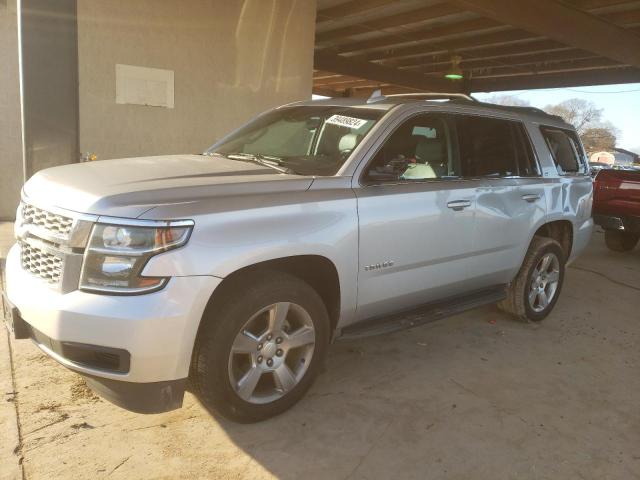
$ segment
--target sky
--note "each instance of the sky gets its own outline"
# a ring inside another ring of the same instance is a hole
[[[617,146],[640,154],[640,83],[630,84],[550,89],[484,93],[475,93],[474,97],[480,100],[485,100],[496,94],[501,94],[514,96],[520,99],[529,101],[532,106],[542,108],[551,104],[556,104],[571,98],[581,98],[595,103],[598,108],[604,109],[603,120],[608,120],[619,129],[621,134],[617,142]]]

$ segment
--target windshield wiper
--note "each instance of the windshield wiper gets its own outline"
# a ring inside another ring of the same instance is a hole
[[[226,158],[234,160],[248,161],[271,168],[285,174],[296,174],[296,172],[290,168],[282,166],[284,162],[281,158],[274,156],[244,153],[236,153],[224,154],[217,152],[212,152],[212,153],[224,156]]]

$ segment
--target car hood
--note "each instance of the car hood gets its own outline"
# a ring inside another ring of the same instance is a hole
[[[218,156],[190,155],[169,155],[100,161],[66,165],[43,170],[35,174],[24,186],[25,197],[31,202],[42,207],[53,206],[82,213],[136,218],[155,206],[193,202],[210,197],[308,190],[313,181],[313,177],[282,174],[271,168],[252,163],[228,159]]]

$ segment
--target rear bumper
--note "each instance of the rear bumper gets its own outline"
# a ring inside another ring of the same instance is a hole
[[[612,230],[625,231],[631,233],[640,233],[640,217],[630,216],[620,216],[600,214],[594,214],[594,223],[606,230]]]
[[[118,405],[136,412],[154,413],[180,407],[189,370],[192,350],[201,318],[209,298],[221,280],[211,276],[173,277],[163,290],[145,295],[131,296],[98,295],[79,291],[60,293],[20,267],[18,247],[14,247],[9,253],[6,265],[6,291],[8,300],[15,308],[14,325],[19,325],[42,350],[63,365],[83,375],[96,392]]]

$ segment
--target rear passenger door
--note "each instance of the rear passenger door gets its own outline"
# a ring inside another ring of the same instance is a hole
[[[474,255],[469,266],[469,275],[474,288],[479,288],[508,283],[516,275],[535,228],[545,217],[546,211],[544,182],[525,125],[519,121],[471,115],[457,115],[456,121],[459,138],[462,166],[465,175],[482,180],[476,198],[476,218],[473,236]]]

